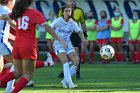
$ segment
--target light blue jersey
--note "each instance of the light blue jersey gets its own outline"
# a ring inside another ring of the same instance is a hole
[[[72,19],[68,19],[70,20],[68,22],[64,21],[63,17],[62,17],[55,19],[51,24],[50,26],[53,27],[56,33],[62,40],[68,44],[68,48],[66,49],[64,49],[64,46],[60,44],[58,40],[54,40],[54,46],[56,53],[57,54],[61,53],[60,50],[66,50],[62,52],[64,52],[68,53],[67,54],[71,52],[68,52],[72,50],[73,52],[74,49],[70,40],[70,37],[73,32],[77,32],[76,33],[81,31],[82,32],[80,28],[79,28],[77,23]]]
[[[7,42],[8,41],[9,33],[10,26],[6,20],[0,20],[0,43]],[[5,14],[9,14],[11,11],[5,6],[0,6],[0,15]]]
[[[8,41],[9,34],[10,28],[10,26],[6,20],[0,20],[0,56],[11,54],[12,51],[12,47]],[[11,11],[5,6],[0,6],[0,15],[7,14],[9,14]]]
[[[102,31],[98,31],[97,35],[97,39],[109,39],[110,37],[110,32],[109,28],[107,29]],[[103,27],[107,25],[108,25],[108,19],[104,20],[105,21],[100,20],[98,21],[98,25],[99,27]]]

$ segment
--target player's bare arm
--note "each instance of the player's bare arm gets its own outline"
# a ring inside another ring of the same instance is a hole
[[[79,31],[78,34],[81,39],[82,42],[82,46],[86,46],[88,43],[88,42],[85,38],[82,32]]]
[[[14,20],[8,19],[7,20],[8,22],[13,29],[15,29],[16,28],[16,24]]]
[[[53,38],[57,40],[63,45],[65,45],[63,46],[67,48],[67,44],[58,37],[55,32],[48,24],[44,24],[44,27],[46,31],[48,31],[49,34],[52,35]]]

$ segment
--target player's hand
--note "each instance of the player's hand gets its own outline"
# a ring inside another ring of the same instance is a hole
[[[82,40],[82,46],[87,46],[88,45],[88,41],[86,40]]]

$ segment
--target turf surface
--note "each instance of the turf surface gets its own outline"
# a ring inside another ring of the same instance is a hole
[[[56,77],[58,76],[58,74],[62,69],[62,65],[60,64],[56,64],[55,66],[51,67],[47,67],[35,70],[35,72],[32,80],[35,82],[35,86],[31,88],[25,88],[19,93],[140,93],[140,64],[133,64],[129,63],[125,64],[114,64],[116,63],[106,64],[94,63],[92,64],[81,64],[81,75],[82,79],[76,79],[74,75],[73,80],[73,82],[78,85],[78,88],[76,89],[64,89],[62,88],[60,83],[61,79]],[[4,93],[4,88],[0,88],[0,93]]]

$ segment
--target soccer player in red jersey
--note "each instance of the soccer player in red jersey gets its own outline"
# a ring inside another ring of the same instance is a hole
[[[31,78],[34,71],[35,65],[35,60],[37,59],[36,46],[35,28],[37,24],[42,25],[44,26],[45,30],[49,32],[49,34],[51,34],[53,38],[58,40],[64,47],[67,47],[67,44],[62,41],[56,34],[52,28],[47,24],[45,19],[42,14],[38,11],[30,7],[30,6],[33,2],[33,0],[17,0],[13,9],[12,8],[12,13],[11,13],[8,15],[2,15],[0,16],[0,20],[4,20],[9,19],[15,20],[16,24],[15,26],[16,32],[16,36],[14,44],[12,53],[13,59],[13,63],[15,67],[15,71],[13,72],[8,73],[5,77],[0,80],[0,84],[4,83],[10,80],[17,78],[19,78],[17,83],[15,87],[12,91],[11,93],[17,93],[25,87],[25,86]]]

